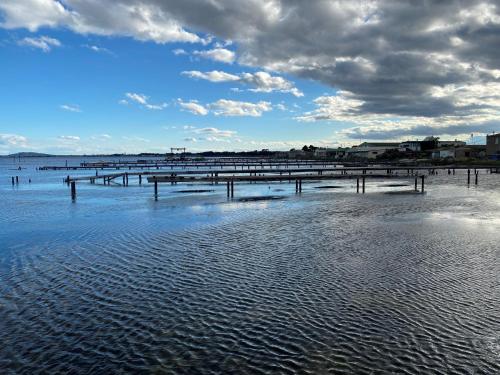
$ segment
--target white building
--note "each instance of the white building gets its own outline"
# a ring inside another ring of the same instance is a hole
[[[375,142],[373,143],[365,142],[357,146],[353,147],[346,152],[346,157],[369,159],[375,159],[379,156],[390,150],[399,150],[399,143],[391,143]]]

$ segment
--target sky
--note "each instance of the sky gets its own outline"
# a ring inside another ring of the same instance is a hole
[[[65,154],[168,152],[171,147],[186,147],[188,151],[284,150],[311,144],[321,147],[349,146],[366,141],[422,139],[430,135],[482,143],[485,135],[500,130],[500,4],[493,0],[360,1],[356,0],[244,0],[0,0],[0,154],[29,151]]]

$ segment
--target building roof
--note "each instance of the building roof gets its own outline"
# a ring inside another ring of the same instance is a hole
[[[401,142],[363,142],[357,147],[398,147],[400,143]]]

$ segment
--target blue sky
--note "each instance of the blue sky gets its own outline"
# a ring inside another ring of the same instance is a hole
[[[182,2],[149,0],[3,0],[0,4],[0,84],[4,91],[0,101],[0,154],[22,151],[59,153],[166,152],[171,147],[186,147],[190,150],[251,150],[265,148],[283,150],[308,144],[323,146],[353,145],[363,141],[421,139],[428,135],[467,140],[473,134],[476,141],[499,129],[500,89],[500,57],[492,46],[500,39],[500,11],[493,1],[476,1],[467,6],[453,1],[443,4],[389,6],[387,2],[363,1],[296,2],[291,0],[253,0],[243,3],[226,0],[186,0]]]
[[[34,33],[24,30],[0,30],[1,47],[0,51],[1,85],[10,88],[9,95],[2,98],[0,114],[1,133],[20,135],[29,139],[29,149],[58,153],[75,152],[163,152],[172,147],[186,147],[193,150],[286,149],[306,143],[330,138],[334,144],[332,124],[321,123],[312,125],[294,119],[305,110],[312,107],[312,99],[333,89],[312,81],[269,73],[286,79],[305,95],[299,97],[287,92],[251,92],[252,87],[246,84],[231,82],[216,83],[201,79],[194,79],[181,72],[188,71],[222,71],[232,74],[255,73],[263,70],[221,62],[195,55],[194,51],[211,50],[217,41],[201,47],[186,43],[159,44],[125,37],[82,36],[66,30],[42,29]],[[203,106],[222,99],[248,103],[269,102],[270,109],[257,116],[228,116],[211,113],[201,116],[190,112],[179,104],[179,99],[183,102],[197,101]],[[46,37],[59,41],[60,45],[48,45],[49,50],[21,43],[24,39]],[[163,108],[151,109],[129,98],[127,94],[147,95],[147,103]],[[26,147],[22,144],[17,147],[10,147],[8,152],[23,151]],[[218,137],[217,130],[228,131],[231,136]],[[225,46],[226,50],[233,50],[234,46]],[[186,52],[179,54],[180,49]]]

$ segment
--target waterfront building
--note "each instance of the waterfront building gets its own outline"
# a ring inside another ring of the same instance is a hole
[[[400,151],[405,152],[405,151],[420,152],[421,150],[421,141],[411,141],[410,140],[400,143],[399,147]]]
[[[343,148],[339,147],[341,148],[317,148],[314,152],[314,156],[316,157],[323,158],[327,158],[342,159],[345,155],[348,148]]]
[[[400,142],[365,142],[357,146],[351,148],[346,152],[346,156],[352,158],[375,159],[379,156],[383,154],[387,151],[392,150],[399,150]]]
[[[486,149],[486,153],[488,158],[494,160],[500,160],[500,133],[495,133],[497,134],[487,135]]]

